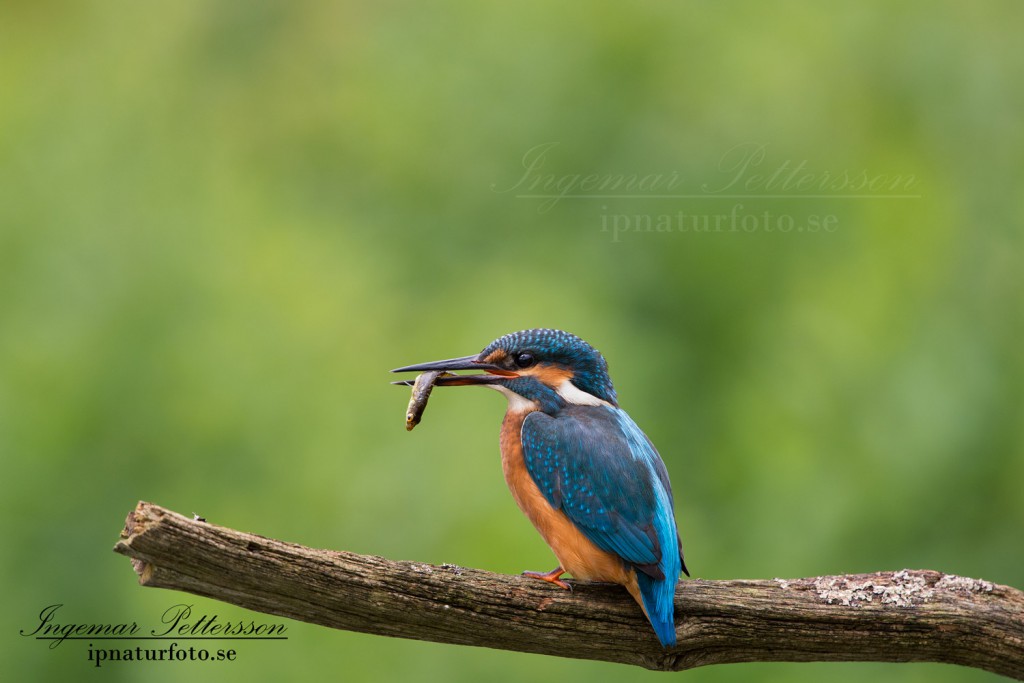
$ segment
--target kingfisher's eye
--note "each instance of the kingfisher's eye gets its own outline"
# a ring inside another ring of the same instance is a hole
[[[519,353],[515,358],[515,363],[520,368],[527,368],[533,365],[535,361],[534,355],[528,352]]]

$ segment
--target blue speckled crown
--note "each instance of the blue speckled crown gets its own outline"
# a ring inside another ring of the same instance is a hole
[[[608,374],[607,363],[601,353],[580,337],[560,330],[542,328],[525,330],[507,334],[495,340],[481,352],[481,357],[485,357],[497,349],[501,349],[511,356],[526,351],[532,352],[538,362],[556,363],[570,368],[574,374],[572,382],[579,389],[617,406],[616,393]]]

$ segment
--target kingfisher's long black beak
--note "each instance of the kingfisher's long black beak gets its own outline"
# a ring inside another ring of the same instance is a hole
[[[459,370],[480,370],[483,374],[443,376],[437,378],[434,383],[437,386],[452,386],[489,384],[500,381],[499,377],[518,377],[517,373],[498,366],[481,361],[477,355],[463,357],[417,364],[394,369],[390,372],[426,372],[430,371],[451,372]],[[395,381],[393,384],[406,385],[412,384],[412,380]]]

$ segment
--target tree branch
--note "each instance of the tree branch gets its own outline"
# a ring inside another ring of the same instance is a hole
[[[141,585],[181,590],[263,612],[335,628],[405,638],[632,664],[656,670],[680,670],[724,662],[817,661],[942,662],[980,668],[1024,681],[1024,593],[1011,587],[929,571],[905,571],[785,580],[683,581],[676,597],[678,647],[663,651],[633,600],[618,586],[579,582],[571,593],[537,581],[454,566],[392,561],[379,557],[307,548],[194,520],[142,501],[130,514],[115,551],[132,558]]]

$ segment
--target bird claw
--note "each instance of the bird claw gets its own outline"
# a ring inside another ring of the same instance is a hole
[[[526,571],[522,572],[523,576],[530,578],[538,579],[555,585],[565,590],[573,592],[572,585],[558,578],[565,573],[565,570],[559,567],[547,573],[532,571]]]

